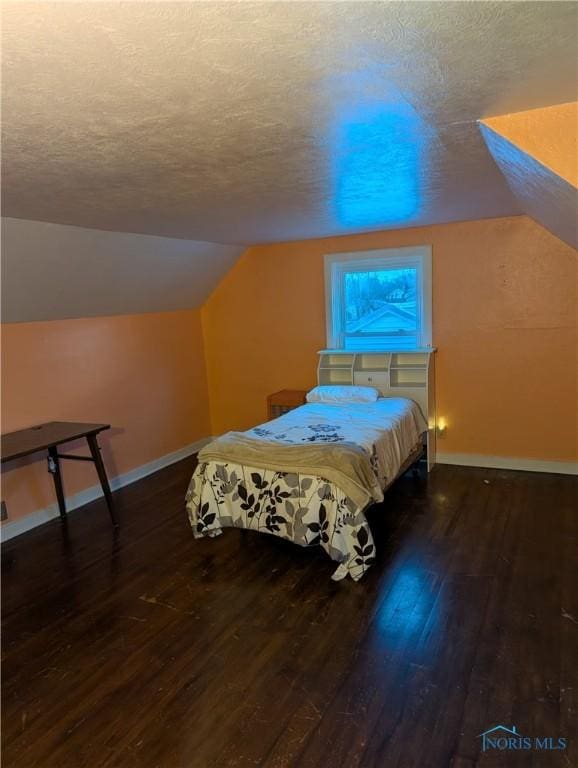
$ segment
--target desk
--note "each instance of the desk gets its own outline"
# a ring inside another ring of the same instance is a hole
[[[117,527],[118,523],[111,492],[97,439],[99,433],[110,428],[111,425],[64,422],[50,422],[22,430],[1,435],[1,460],[2,464],[42,451],[47,451],[48,470],[53,478],[61,519],[66,520],[66,512],[65,499],[60,468],[60,460],[89,461],[94,462],[113,525]],[[91,456],[80,456],[58,452],[58,446],[85,437]]]

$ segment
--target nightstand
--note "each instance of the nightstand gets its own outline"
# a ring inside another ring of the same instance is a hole
[[[274,419],[306,403],[307,390],[299,390],[285,389],[267,396],[268,420]]]

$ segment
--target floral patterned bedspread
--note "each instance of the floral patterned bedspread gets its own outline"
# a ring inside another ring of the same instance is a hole
[[[230,463],[211,462],[200,462],[193,475],[186,496],[187,511],[195,537],[218,536],[224,527],[239,527],[277,535],[304,546],[321,546],[330,557],[339,564],[332,577],[336,581],[348,575],[358,581],[375,560],[375,546],[363,509],[358,508],[337,486],[319,477],[303,474],[288,473]],[[363,447],[370,457],[371,465],[380,487],[384,488],[397,474],[402,464],[419,442],[426,425],[418,406],[413,401],[402,398],[381,398],[375,404],[307,404],[275,420],[247,431],[249,436],[292,444],[302,442],[353,442]]]

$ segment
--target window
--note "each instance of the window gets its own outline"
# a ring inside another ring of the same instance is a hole
[[[325,255],[325,264],[327,337],[328,348],[358,351],[413,349],[431,346],[431,246],[420,246],[407,248]]]

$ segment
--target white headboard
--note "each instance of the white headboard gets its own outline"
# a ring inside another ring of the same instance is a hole
[[[435,348],[426,348],[417,350],[382,352],[355,352],[340,350],[320,350],[317,374],[318,384],[349,384],[373,386],[385,397],[404,397],[414,400],[419,406],[428,424],[427,448],[428,452],[428,470],[435,462],[435,433],[436,421],[435,417],[434,358]]]

